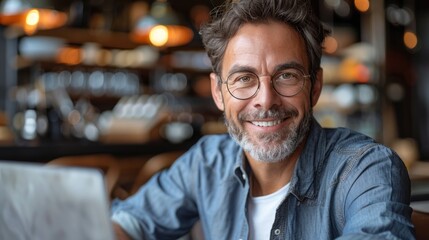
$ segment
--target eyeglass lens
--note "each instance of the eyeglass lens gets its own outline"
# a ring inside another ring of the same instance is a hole
[[[228,77],[226,82],[228,90],[232,96],[238,99],[247,99],[253,97],[257,92],[260,86],[260,81],[259,76],[252,72],[235,72]],[[276,74],[272,76],[271,81],[273,87],[277,93],[283,96],[288,97],[294,96],[302,90],[304,84],[304,80],[307,75],[305,75],[300,71],[296,69],[293,68],[289,69],[285,69],[276,73]]]

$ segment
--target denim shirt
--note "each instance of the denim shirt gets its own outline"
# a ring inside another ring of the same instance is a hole
[[[324,129],[314,120],[305,147],[295,167],[288,194],[277,209],[274,223],[271,230],[271,239],[415,239],[413,226],[410,219],[412,210],[409,205],[410,197],[410,182],[405,166],[399,157],[390,149],[363,135],[344,128],[332,129]],[[171,168],[156,175],[134,195],[124,201],[116,202],[112,208],[113,215],[126,216],[133,221],[121,222],[121,217],[114,218],[125,230],[135,236],[139,235],[143,239],[176,239],[189,231],[196,221],[200,221],[206,239],[224,240],[239,239],[248,239],[247,202],[249,191],[249,183],[243,151],[228,134],[205,136],[187,152],[176,161]]]

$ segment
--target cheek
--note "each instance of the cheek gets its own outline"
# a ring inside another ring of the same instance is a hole
[[[224,107],[225,105],[224,111],[225,115],[227,118],[228,119],[233,119],[234,121],[237,119],[240,112],[245,111],[246,105],[246,101],[240,100],[238,100],[229,96],[225,96],[224,101]]]
[[[298,111],[300,120],[302,118],[303,118],[306,113],[310,112],[312,107],[311,104],[309,95],[306,92],[305,94],[301,94],[299,97],[293,98],[288,99],[287,103],[283,103],[288,105],[294,108]]]
[[[301,93],[303,93],[300,98],[300,103],[304,111],[307,112],[312,108],[312,96],[311,98],[312,93],[310,88],[305,88],[303,92]]]

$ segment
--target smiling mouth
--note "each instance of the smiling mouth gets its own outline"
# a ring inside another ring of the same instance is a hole
[[[276,120],[274,121],[251,121],[252,124],[260,127],[271,127],[279,124],[284,120]]]

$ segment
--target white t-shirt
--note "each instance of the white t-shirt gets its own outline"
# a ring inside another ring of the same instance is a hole
[[[255,197],[249,197],[248,206],[249,234],[249,240],[263,240],[270,239],[270,232],[275,218],[276,210],[281,203],[285,198],[289,189],[289,183],[277,191],[271,194],[263,196]]]

